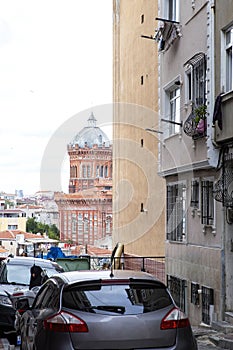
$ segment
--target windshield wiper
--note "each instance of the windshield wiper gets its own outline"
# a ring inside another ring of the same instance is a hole
[[[11,282],[4,282],[4,284],[7,284],[10,285],[8,284],[13,285],[18,285],[27,286],[29,285],[22,283],[13,281]]]
[[[83,309],[88,309],[92,310],[96,309],[97,310],[102,310],[110,312],[124,314],[125,312],[125,308],[124,306],[108,305],[101,305],[97,306],[86,307]]]

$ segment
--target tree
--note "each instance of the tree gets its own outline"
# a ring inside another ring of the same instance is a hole
[[[50,225],[44,224],[40,222],[37,222],[35,218],[28,218],[26,224],[26,231],[29,232],[36,234],[38,232],[42,234],[46,232],[49,238],[54,239],[58,239],[58,241],[60,237],[60,233],[56,225]]]

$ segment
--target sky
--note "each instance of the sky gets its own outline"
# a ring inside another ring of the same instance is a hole
[[[40,177],[41,163],[49,143],[61,129],[67,125],[71,125],[70,121],[76,114],[75,123],[71,126],[75,136],[85,125],[92,110],[97,120],[97,125],[103,128],[105,132],[110,132],[111,115],[101,121],[101,106],[112,102],[112,0],[0,0],[0,190],[9,193],[13,193],[17,190],[23,190],[24,195],[29,195],[41,190]],[[65,157],[62,172],[62,191],[68,192],[67,176],[69,165]]]

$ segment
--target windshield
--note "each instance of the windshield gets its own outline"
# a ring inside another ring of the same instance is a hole
[[[13,264],[15,265],[6,264],[2,273],[0,277],[0,283],[12,283],[16,284],[29,285],[30,281],[30,272],[31,266],[29,265],[19,265]],[[49,277],[53,275],[58,272],[52,266],[50,267],[46,267],[44,270],[48,277]]]

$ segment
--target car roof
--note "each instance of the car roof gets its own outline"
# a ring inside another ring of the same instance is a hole
[[[13,257],[9,257],[3,260],[3,263],[15,265],[19,264],[24,265],[32,265],[49,266],[58,266],[59,264],[50,260],[42,259],[43,258],[30,257],[26,257],[17,256]]]
[[[112,272],[109,270],[81,270],[77,271],[64,272],[53,277],[57,279],[57,278],[62,279],[65,284],[71,284],[84,281],[103,279],[121,280],[123,279],[125,280],[133,278],[136,279],[142,279],[159,282],[163,285],[165,285],[163,283],[150,274],[145,272],[132,270],[113,270]]]

